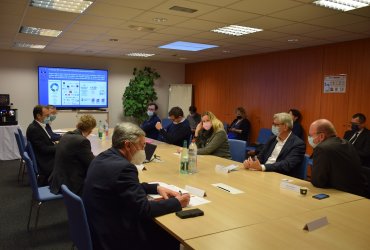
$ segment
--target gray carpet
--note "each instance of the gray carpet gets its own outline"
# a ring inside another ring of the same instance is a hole
[[[71,249],[72,243],[69,238],[68,220],[63,200],[53,201],[47,202],[42,205],[40,210],[39,221],[37,230],[31,230],[31,232],[27,232],[27,223],[32,191],[28,183],[27,173],[25,174],[23,184],[17,182],[19,163],[18,159],[13,161],[0,161],[0,249],[49,249]],[[31,223],[33,229],[36,212],[34,208]]]

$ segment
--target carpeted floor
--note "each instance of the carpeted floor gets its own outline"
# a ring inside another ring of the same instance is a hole
[[[68,220],[63,200],[47,202],[42,205],[40,210],[39,221],[37,230],[31,230],[31,232],[27,232],[27,223],[32,191],[28,183],[27,173],[25,174],[23,184],[19,184],[17,180],[19,165],[18,159],[13,161],[0,161],[0,249],[7,249],[11,250],[20,249],[71,249],[72,243],[69,238]],[[31,224],[33,229],[36,209],[33,209]]]

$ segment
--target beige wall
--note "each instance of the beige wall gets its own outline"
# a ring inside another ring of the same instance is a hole
[[[32,109],[38,103],[37,82],[38,77],[37,70],[37,66],[48,66],[63,67],[82,68],[105,69],[109,70],[108,81],[109,79],[109,118],[111,124],[116,124],[123,121],[122,95],[131,78],[134,67],[141,68],[148,66],[156,69],[162,77],[156,81],[155,86],[158,95],[159,115],[166,118],[168,107],[168,85],[184,83],[184,64],[147,61],[118,59],[68,55],[25,52],[17,52],[0,50],[0,94],[10,94],[10,100],[18,110],[18,121],[22,129],[26,129],[29,123],[33,120],[32,113]]]

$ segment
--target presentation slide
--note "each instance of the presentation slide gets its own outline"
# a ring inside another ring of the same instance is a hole
[[[80,69],[45,67],[40,67],[38,72],[39,78],[38,84],[39,90],[39,104],[46,105],[50,104],[60,108],[104,108],[108,107],[108,71],[105,70]]]

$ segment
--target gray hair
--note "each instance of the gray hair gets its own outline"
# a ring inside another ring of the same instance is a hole
[[[292,118],[290,114],[285,112],[280,113],[274,114],[273,118],[274,120],[276,119],[281,123],[287,125],[287,127],[291,130],[293,127],[293,122]]]
[[[125,122],[125,123],[118,124],[114,129],[113,135],[112,138],[112,147],[117,149],[121,149],[123,146],[125,141],[128,141],[136,143],[139,139],[141,136],[145,136],[145,133],[141,128],[134,124],[129,122]]]

